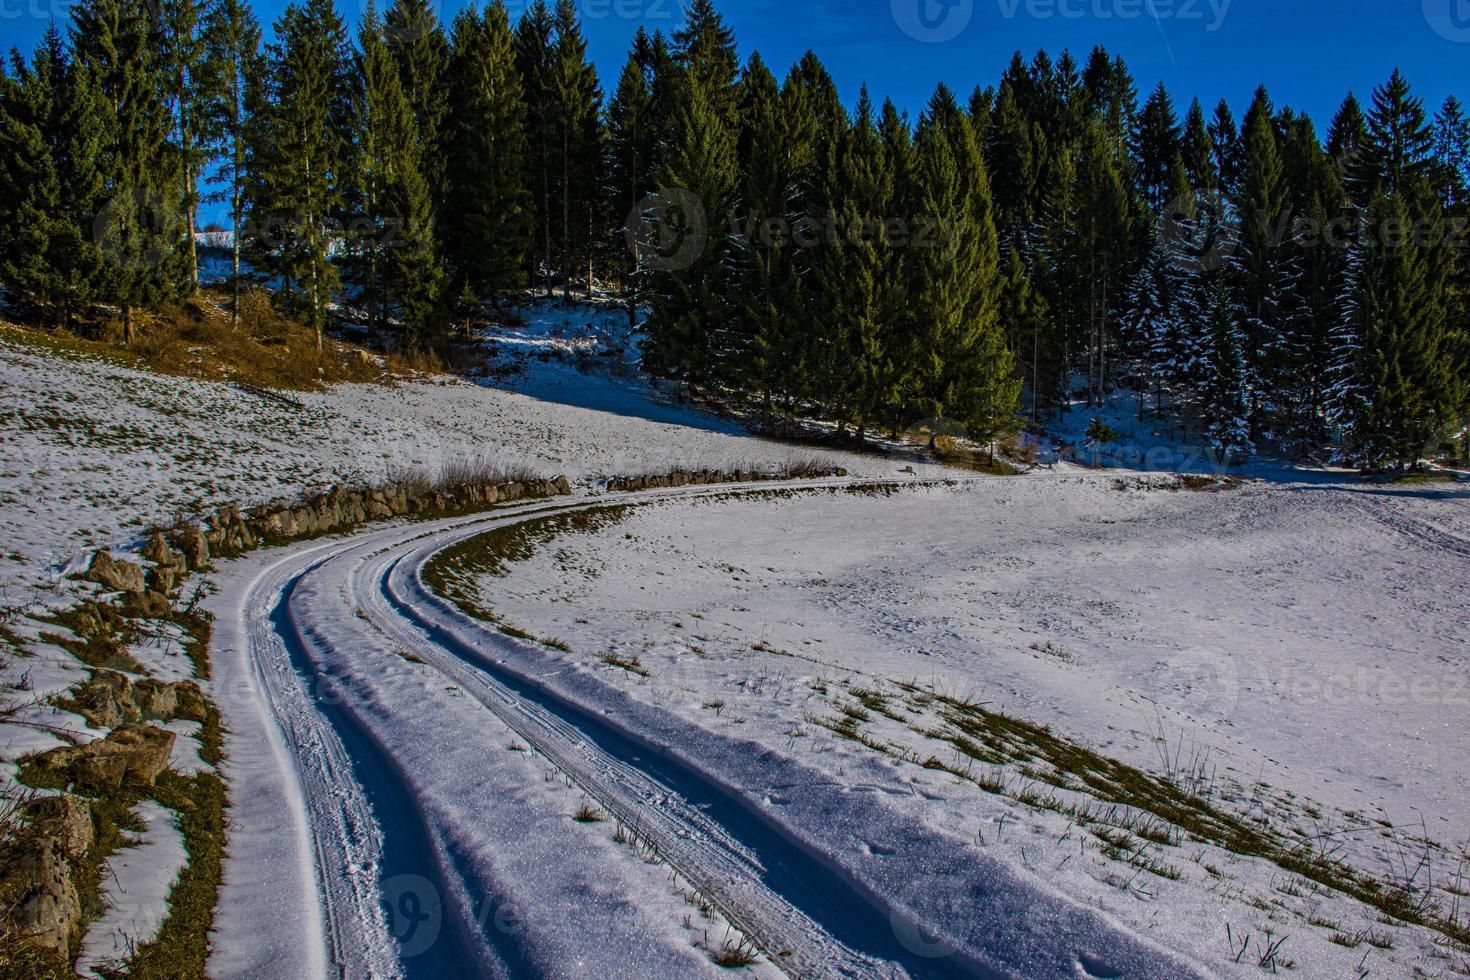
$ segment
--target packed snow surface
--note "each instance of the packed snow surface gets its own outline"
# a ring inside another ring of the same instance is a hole
[[[1044,471],[1002,480],[890,458],[813,451],[758,439],[639,380],[626,322],[616,310],[541,305],[489,337],[502,355],[480,378],[337,387],[289,405],[225,385],[170,379],[9,341],[0,346],[0,587],[9,605],[54,606],[69,587],[37,585],[89,547],[130,543],[142,527],[229,501],[247,504],[409,469],[480,459],[571,476],[579,495],[452,520],[389,524],[224,562],[214,576],[213,695],[224,713],[231,835],[210,966],[213,976],[715,976],[750,953],[756,975],[937,976],[1457,976],[1466,951],[1332,887],[1164,823],[1058,771],[1068,763],[1164,785],[1325,862],[1340,861],[1463,929],[1470,883],[1469,494],[1464,484],[1372,485],[1338,474],[1256,465],[1242,485],[1187,484],[1150,468],[1213,470],[1115,404],[1098,411],[1122,436],[1101,458],[1127,471],[1085,472],[1091,449],[1043,453]],[[141,839],[114,859],[113,909],[87,934],[88,965],[155,933],[183,854],[167,811],[145,811]],[[30,654],[0,663],[22,723],[0,726],[5,758],[101,734],[49,702],[87,674],[24,616],[12,626]],[[848,467],[852,480],[603,494],[598,478],[676,467],[775,467],[816,456]],[[155,677],[185,678],[189,666],[165,628],[130,651]],[[199,768],[195,726],[179,724],[175,769]]]

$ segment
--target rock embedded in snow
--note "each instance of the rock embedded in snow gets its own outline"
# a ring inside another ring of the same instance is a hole
[[[15,937],[23,937],[31,944],[64,957],[69,955],[70,938],[80,921],[81,913],[80,901],[63,845],[59,840],[42,837],[35,846],[22,852],[0,882],[0,893],[12,907],[5,924]],[[5,939],[8,947],[15,940],[7,935]]]
[[[100,550],[95,553],[84,579],[101,585],[105,589],[112,592],[133,593],[142,593],[145,588],[145,575],[142,567],[129,561],[114,559],[110,553],[105,550]]]
[[[130,725],[113,730],[107,737],[81,746],[63,746],[44,753],[35,759],[36,765],[46,771],[65,774],[75,783],[102,790],[118,788],[129,776],[149,786],[167,768],[176,736],[173,732],[152,726]]]

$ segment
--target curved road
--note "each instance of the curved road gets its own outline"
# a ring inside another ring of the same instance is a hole
[[[532,757],[636,834],[641,847],[699,892],[783,972],[801,977],[1190,976],[1202,971],[1093,913],[1014,875],[1006,865],[770,748],[705,730],[628,696],[566,655],[511,639],[432,593],[420,573],[443,548],[486,531],[558,512],[606,505],[606,498],[533,503],[439,522],[392,525],[264,554],[225,569],[216,598],[215,691],[229,727],[232,833],[211,972],[219,977],[589,976],[589,956],[627,976],[687,976],[712,965],[700,954],[657,939],[594,902],[570,915],[545,897],[586,892],[585,871],[569,860],[587,831],[566,821],[535,820],[504,764],[507,731],[533,750]],[[832,485],[799,481],[619,494],[621,501]],[[776,789],[786,806],[768,804]]]

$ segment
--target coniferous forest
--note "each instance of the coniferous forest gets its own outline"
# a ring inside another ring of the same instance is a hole
[[[200,215],[224,215],[236,294],[251,281],[268,283],[278,308],[323,333],[343,318],[366,326],[383,346],[425,350],[461,337],[532,293],[569,298],[604,289],[644,324],[644,367],[680,388],[744,404],[775,430],[798,418],[822,417],[857,437],[943,416],[987,442],[1129,390],[1139,408],[1234,458],[1258,449],[1373,468],[1405,467],[1463,435],[1470,398],[1470,121],[1456,98],[1431,111],[1397,72],[1362,102],[1349,95],[1325,129],[1259,90],[1239,121],[1227,104],[1177,106],[1164,88],[1140,94],[1124,62],[1103,51],[1022,57],[966,94],[940,86],[914,119],[875,92],[839,93],[816,52],[784,71],[741,53],[711,0],[692,0],[672,34],[638,32],[617,78],[598,79],[572,1],[535,2],[515,21],[501,0],[439,24],[427,0],[367,8],[354,35],[331,0],[301,0],[264,27],[244,0],[79,0],[67,30],[53,28],[33,54],[12,53],[0,84],[0,275],[14,316],[79,331],[105,310],[132,340],[141,310],[155,310],[198,289]]]

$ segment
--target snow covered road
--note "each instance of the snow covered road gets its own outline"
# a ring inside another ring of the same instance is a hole
[[[431,592],[421,570],[442,549],[489,530],[562,512],[605,505],[605,500],[526,505],[475,517],[387,527],[238,562],[221,576],[216,612],[217,696],[231,731],[232,836],[211,969],[217,976],[690,976],[719,974],[714,957],[747,941],[764,956],[754,970],[806,976],[1189,976],[1201,970],[1013,871],[1011,866],[865,788],[860,771],[838,779],[772,747],[702,726],[635,697],[541,643],[513,639]],[[667,498],[729,495],[724,488],[653,492]],[[884,782],[875,759],[871,784]]]

